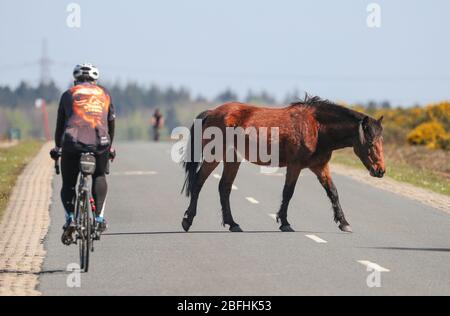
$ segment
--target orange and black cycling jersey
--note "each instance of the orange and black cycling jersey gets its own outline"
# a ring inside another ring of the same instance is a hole
[[[55,134],[56,145],[68,150],[87,151],[100,151],[110,147],[114,137],[114,127],[115,113],[110,94],[101,86],[89,83],[81,83],[71,88],[62,95],[58,111],[57,127]]]

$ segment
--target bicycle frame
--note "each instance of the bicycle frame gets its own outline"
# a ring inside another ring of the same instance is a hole
[[[88,273],[89,265],[89,254],[94,251],[94,240],[99,239],[99,235],[96,230],[97,226],[95,220],[95,203],[93,198],[91,189],[92,187],[92,175],[94,174],[96,167],[95,156],[92,153],[82,154],[80,160],[80,173],[78,189],[76,211],[75,215],[76,229],[76,241],[80,240],[80,257],[81,269]]]
[[[95,229],[95,221],[94,210],[93,199],[90,186],[91,185],[92,177],[89,175],[84,175],[80,172],[77,199],[77,204],[75,210],[76,210],[75,215],[75,220],[77,224],[77,230],[81,237],[84,234],[81,234],[81,230],[84,229],[82,221],[83,211],[88,215],[89,222],[93,222],[92,223],[94,227],[91,228]]]
[[[81,155],[80,162],[80,169],[75,208],[75,216],[74,220],[75,226],[75,238],[73,243],[79,245],[80,257],[80,269],[85,272],[88,272],[89,268],[89,262],[90,252],[94,252],[94,240],[100,240],[100,234],[97,229],[96,216],[96,208],[92,193],[92,175],[94,174],[96,167],[95,156],[91,153],[85,153]],[[59,160],[55,160],[55,169],[57,174],[60,174]]]

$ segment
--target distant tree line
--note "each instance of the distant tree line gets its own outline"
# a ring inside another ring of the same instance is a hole
[[[28,108],[34,106],[34,103],[37,98],[42,98],[49,102],[56,102],[60,96],[60,89],[56,86],[54,82],[47,84],[41,84],[36,87],[33,87],[28,84],[22,81],[14,90],[8,86],[0,86],[0,106],[11,108]]]
[[[194,97],[188,89],[184,88],[175,88],[171,87],[163,88],[154,84],[147,88],[135,83],[128,83],[127,85],[121,86],[117,84],[110,86],[109,90],[115,103],[118,114],[127,114],[143,108],[171,108],[179,106],[188,105],[192,103],[222,103],[234,101],[242,101],[263,104],[277,104],[277,100],[266,91],[256,93],[250,90],[245,98],[241,99],[236,92],[228,88],[221,92],[214,99],[209,99],[201,95]]]
[[[115,84],[107,84],[104,86],[108,87],[119,115],[126,115],[140,109],[168,108],[185,105],[192,103],[216,103],[218,104],[233,101],[242,101],[250,103],[261,104],[275,105],[279,103],[275,97],[266,91],[255,92],[250,90],[245,97],[241,98],[236,92],[228,88],[219,93],[215,98],[209,99],[203,96],[193,97],[190,91],[183,87],[179,88],[168,87],[164,88],[154,84],[148,87],[132,82],[125,85]],[[40,84],[34,87],[22,81],[15,89],[8,86],[0,86],[0,107],[19,108],[25,108],[32,107],[36,98],[43,98],[49,103],[54,103],[58,102],[61,94],[61,89],[56,86],[54,82],[47,84]],[[391,108],[390,102],[386,101],[378,103],[373,100],[365,104],[360,105],[371,110],[380,109],[387,109]],[[300,97],[298,91],[286,96],[285,104],[295,101]]]
[[[221,103],[233,101],[243,101],[255,103],[270,104],[277,104],[276,99],[266,91],[262,91],[258,93],[250,91],[244,99],[239,98],[238,94],[231,89],[228,88],[221,92],[214,99],[209,99],[201,95],[194,98],[189,90],[185,88],[175,88],[171,87],[163,88],[155,84],[148,87],[131,82],[125,85],[115,84],[104,86],[108,87],[118,111],[121,114],[127,114],[142,108],[170,107],[194,102],[209,103]],[[43,98],[49,103],[54,103],[58,102],[62,91],[54,82],[47,84],[40,84],[37,86],[32,86],[25,82],[21,82],[15,89],[8,86],[0,86],[0,106],[14,108],[26,108],[32,106],[37,98]]]
[[[172,87],[162,88],[156,85],[152,85],[148,88],[143,87],[135,83],[130,83],[124,86],[116,84],[109,87],[110,92],[117,111],[119,115],[126,115],[140,109],[145,108],[151,109],[161,107],[171,107],[185,103],[190,103],[192,100],[190,92],[184,88],[179,88],[177,89]]]
[[[266,91],[258,92],[249,91],[245,98],[240,98],[236,92],[229,88],[225,89],[213,98],[208,98],[201,95],[195,96],[186,88],[162,87],[155,84],[148,86],[130,82],[126,84],[104,84],[111,94],[118,116],[122,120],[117,134],[129,139],[142,139],[149,125],[150,118],[156,108],[160,109],[165,116],[166,126],[168,131],[180,125],[180,109],[191,109],[195,111],[200,108],[208,108],[223,103],[233,101],[244,101],[259,104],[277,104],[276,99]],[[54,105],[59,102],[62,91],[54,82],[34,86],[22,81],[17,87],[0,86],[0,138],[4,137],[9,128],[19,128],[25,137],[36,137],[40,132],[41,123],[39,115],[34,109],[35,100],[39,98],[46,100],[48,104]],[[51,113],[51,120],[55,120],[56,107],[52,106],[48,109]]]

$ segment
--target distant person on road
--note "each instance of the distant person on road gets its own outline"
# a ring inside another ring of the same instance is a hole
[[[164,129],[164,117],[161,113],[159,109],[156,109],[154,114],[151,120],[152,130],[153,128],[153,138],[155,142],[159,142],[160,138],[160,131],[163,127]]]
[[[115,152],[112,148],[115,126],[115,116],[114,107],[111,101],[111,97],[107,90],[96,83],[99,78],[99,70],[91,64],[80,64],[75,67],[73,74],[75,80],[74,86],[63,94],[59,105],[55,138],[56,147],[50,153],[51,157],[56,160],[61,156],[61,168],[63,184],[62,183],[61,197],[66,213],[66,222],[63,228],[64,230],[63,238],[71,238],[75,230],[74,213],[77,181],[79,173],[80,158],[82,153],[94,153],[96,160],[96,169],[92,181],[92,190],[97,210],[96,219],[100,231],[105,231],[107,227],[104,216],[107,187],[106,175],[108,172],[109,160],[114,160]]]

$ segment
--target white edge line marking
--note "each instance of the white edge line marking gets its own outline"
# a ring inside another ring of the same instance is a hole
[[[246,197],[247,201],[248,201],[253,204],[260,204],[258,203],[260,202],[255,199],[251,197]]]
[[[325,244],[328,242],[315,235],[311,234],[308,235],[304,235],[308,238],[316,242],[317,243]]]
[[[357,262],[363,265],[372,270],[380,272],[390,272],[390,270],[383,267],[375,263],[368,261],[364,260],[360,260]]]

